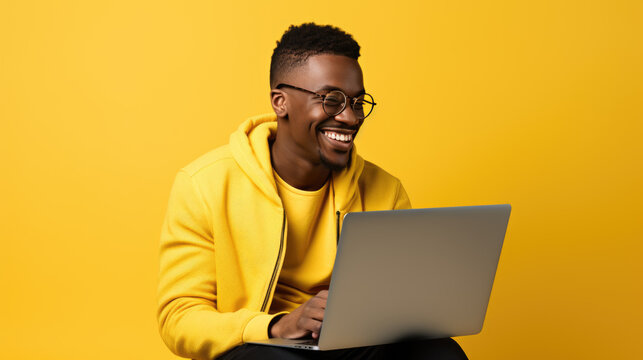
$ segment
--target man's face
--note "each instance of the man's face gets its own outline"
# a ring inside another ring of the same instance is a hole
[[[312,94],[289,88],[281,88],[286,94],[287,110],[288,114],[287,119],[279,124],[279,132],[284,131],[288,134],[288,146],[293,154],[315,164],[321,163],[333,170],[339,170],[347,166],[353,146],[353,141],[363,121],[357,119],[350,105],[350,98],[344,112],[332,117],[327,115],[322,106],[322,99]],[[313,91],[320,94],[325,94],[332,90],[341,90],[349,97],[354,97],[364,93],[363,78],[361,68],[356,60],[344,56],[323,54],[310,57],[305,65],[298,67],[284,79],[287,84]]]

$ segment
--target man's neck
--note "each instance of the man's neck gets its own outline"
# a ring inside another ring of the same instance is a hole
[[[301,190],[311,191],[320,189],[326,183],[331,172],[329,168],[321,163],[314,164],[307,160],[298,156],[292,151],[283,147],[276,137],[270,148],[272,167],[285,182],[294,187]]]

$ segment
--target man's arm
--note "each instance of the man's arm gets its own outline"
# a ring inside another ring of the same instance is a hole
[[[217,311],[217,299],[215,257],[215,252],[210,215],[200,194],[189,175],[182,171],[177,176],[171,192],[166,218],[162,229],[160,255],[160,273],[158,293],[158,317],[160,332],[165,343],[175,354],[196,359],[210,359],[246,341],[268,338],[268,325],[275,315],[244,309],[235,312],[223,313]]]

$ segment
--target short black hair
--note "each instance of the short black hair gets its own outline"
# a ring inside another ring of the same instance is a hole
[[[351,35],[336,27],[329,25],[318,25],[312,22],[302,24],[297,26],[291,25],[277,43],[271,58],[270,75],[270,84],[272,88],[278,84],[274,83],[281,74],[305,63],[310,56],[322,54],[330,54],[347,56],[356,60],[360,57],[360,46]]]

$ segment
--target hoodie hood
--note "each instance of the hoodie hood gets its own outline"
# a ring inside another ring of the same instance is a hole
[[[267,114],[250,118],[243,122],[236,131],[230,135],[230,149],[235,160],[244,172],[270,201],[282,208],[282,203],[278,194],[272,168],[269,144],[268,140],[274,137],[277,131],[277,118],[275,114]],[[333,171],[332,176],[332,183],[335,209],[344,212],[354,201],[358,193],[358,180],[364,168],[364,161],[358,154],[354,145],[349,165],[341,171]]]

